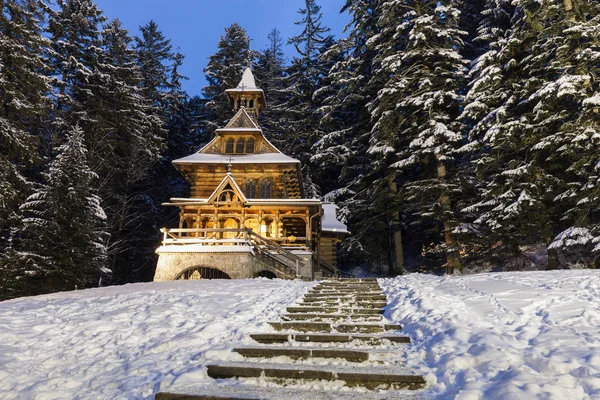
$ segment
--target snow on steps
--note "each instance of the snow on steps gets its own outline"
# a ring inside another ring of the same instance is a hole
[[[207,365],[207,375],[218,380],[229,380],[235,377],[237,382],[275,383],[284,387],[313,382],[327,386],[357,387],[370,390],[422,389],[426,383],[422,376],[411,374],[408,369],[400,369],[396,363],[389,364],[389,359],[373,354],[375,344],[409,343],[408,337],[387,334],[367,335],[362,334],[401,330],[401,326],[397,324],[386,324],[381,314],[383,309],[363,307],[364,299],[379,301],[386,299],[377,283],[369,282],[343,283],[327,282],[317,285],[298,307],[290,307],[289,314],[282,315],[282,319],[307,319],[311,321],[273,322],[268,323],[275,329],[290,332],[278,334],[253,334],[249,336],[259,342],[271,344],[270,346],[241,346],[234,349],[237,354],[257,361],[229,362],[220,362]],[[328,307],[326,312],[320,307],[309,307],[313,296],[337,303]],[[325,347],[343,343],[354,345],[363,344],[362,348]],[[209,393],[195,397],[180,397],[183,399],[197,399],[218,398]],[[256,398],[285,398],[278,388],[276,395]],[[234,397],[221,397],[236,399],[247,391],[233,391]],[[173,399],[178,397],[162,397],[160,393],[155,399]],[[360,332],[351,336],[343,333]],[[331,323],[340,319],[344,323]],[[370,312],[360,313],[367,308]],[[306,313],[308,307],[313,313]]]

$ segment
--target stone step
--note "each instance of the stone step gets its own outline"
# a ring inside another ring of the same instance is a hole
[[[326,358],[337,358],[352,362],[363,362],[369,360],[369,353],[365,351],[350,350],[344,349],[297,348],[281,347],[266,347],[243,347],[235,348],[234,351],[243,356],[249,358],[269,358],[283,356],[293,359]]]
[[[377,278],[328,278],[326,279],[321,281],[321,283],[325,283],[332,282],[336,283],[341,282],[352,282],[350,283],[357,282],[377,282]]]
[[[321,320],[323,321],[328,320],[332,321],[349,320],[361,320],[374,321],[381,320],[381,315],[365,314],[328,314],[308,313],[304,314],[296,313],[292,313],[290,314],[285,314],[281,316],[282,319],[287,321],[302,320]]]
[[[261,400],[263,397],[238,397],[226,395],[208,394],[184,394],[176,393],[160,392],[155,395],[155,400]]]
[[[248,363],[215,363],[207,366],[207,373],[209,377],[216,379],[237,378],[241,377],[252,378],[259,378],[276,382],[285,386],[291,380],[311,380],[344,381],[347,386],[362,387],[372,390],[379,389],[410,389],[414,390],[423,388],[426,383],[422,376],[409,374],[408,372],[400,374],[391,369],[380,369],[380,373],[374,366],[368,369],[344,368],[337,366],[318,366],[300,365],[298,369],[291,365]]]
[[[315,285],[312,289],[327,289],[344,290],[344,289],[361,290],[372,289],[381,290],[381,286],[377,284],[368,284],[362,283],[360,284],[321,284]]]
[[[387,306],[387,302],[383,301],[346,301],[342,302],[342,301],[338,299],[332,300],[326,300],[316,298],[318,299],[303,299],[303,301],[297,304],[300,306],[321,307],[332,307],[339,306],[346,307],[369,308],[381,308]]]
[[[380,295],[356,295],[352,296],[326,295],[317,295],[307,294],[304,296],[304,300],[321,301],[367,301],[371,302],[375,301],[379,302],[386,301],[387,303],[387,297]]]
[[[286,330],[290,330],[304,332],[331,332],[331,324],[323,322],[268,322],[275,330],[279,331]]]
[[[334,330],[341,333],[379,333],[387,331],[402,330],[401,326],[397,324],[352,323],[340,324],[333,324],[326,322],[303,322],[296,321],[292,322],[268,322],[277,331],[287,330],[303,332],[330,332]]]
[[[385,295],[380,292],[358,292],[352,293],[332,292],[329,291],[325,292],[310,292],[304,295],[304,297],[357,297],[366,296],[371,297],[376,296],[385,297]]]
[[[375,345],[381,344],[387,341],[395,343],[410,343],[410,338],[407,336],[385,335],[378,336],[361,334],[322,334],[318,333],[302,334],[288,334],[271,333],[267,334],[249,334],[252,339],[260,343],[271,344],[275,343],[300,342],[325,343],[347,343],[355,341],[365,342],[366,344]]]
[[[287,310],[288,313],[310,313],[337,314],[373,314],[375,315],[384,313],[384,310],[380,308],[347,308],[325,307],[288,307]]]
[[[336,331],[342,333],[379,333],[389,331],[401,330],[402,329],[401,325],[397,324],[369,324],[350,323],[346,324],[339,324],[332,326]]]
[[[412,393],[405,391],[392,391],[370,392],[363,390],[348,390],[347,388],[323,389],[300,387],[275,387],[271,385],[263,386],[250,383],[237,382],[233,385],[225,380],[221,382],[215,382],[211,379],[203,383],[176,389],[174,389],[183,393],[158,393],[156,399],[163,400],[256,400],[278,400],[285,399],[296,400],[300,399],[337,400],[418,400]],[[159,397],[169,394],[173,397]]]

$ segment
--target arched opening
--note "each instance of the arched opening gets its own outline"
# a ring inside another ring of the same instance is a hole
[[[249,138],[246,142],[246,153],[254,153],[254,140],[253,138]]]
[[[255,278],[263,277],[269,279],[275,279],[277,278],[276,274],[272,272],[267,270],[263,270],[255,274]]]
[[[234,139],[232,138],[228,139],[227,138],[226,144],[225,153],[230,154],[232,154],[234,150]]]
[[[214,222],[213,218],[206,217],[201,220],[201,228],[206,229],[214,229]],[[207,233],[203,233],[202,236],[207,237],[212,237],[213,234],[206,232]]]
[[[236,147],[235,152],[239,154],[245,153],[244,152],[244,140],[240,138],[241,139],[238,139],[236,143]]]
[[[253,199],[251,198],[256,198],[256,182],[254,181],[248,181],[245,186],[245,194],[246,198]]]
[[[254,106],[254,100],[252,99],[250,99],[249,104],[249,108],[253,108]]]
[[[260,184],[260,198],[264,199],[268,199],[271,198],[271,182],[267,180],[263,180]]]
[[[224,229],[238,229],[239,225],[237,220],[232,218],[229,218],[224,221],[222,225]],[[232,239],[236,237],[237,233],[235,232],[223,232],[222,238],[227,239]]]
[[[237,106],[236,110],[240,108],[241,106],[241,99],[238,99],[237,102]]]
[[[229,275],[224,272],[217,269],[208,267],[195,266],[186,269],[182,271],[176,276],[174,280],[188,280],[211,279],[232,279]]]

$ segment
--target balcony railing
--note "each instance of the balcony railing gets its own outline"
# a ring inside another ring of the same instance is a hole
[[[250,240],[251,235],[255,237],[263,237],[250,229],[230,228],[207,228],[203,229],[193,228],[176,228],[172,229],[162,228],[163,238],[163,246],[172,245],[198,244],[205,245],[223,245],[248,244]],[[268,237],[263,238],[284,248],[302,250],[309,250],[310,248],[306,237],[294,237],[293,236],[276,238]]]

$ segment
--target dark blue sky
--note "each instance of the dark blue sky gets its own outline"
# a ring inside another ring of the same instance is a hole
[[[304,0],[95,0],[108,18],[119,18],[133,36],[139,33],[138,27],[153,19],[167,38],[171,39],[174,49],[178,48],[185,57],[182,73],[189,77],[189,81],[184,82],[184,88],[191,95],[199,95],[201,89],[206,83],[203,72],[209,56],[216,52],[218,41],[225,28],[236,22],[246,29],[252,40],[251,47],[256,50],[263,50],[267,45],[267,35],[274,28],[279,29],[285,39],[300,33],[301,27],[294,24],[301,17],[297,12],[304,4]],[[342,32],[344,27],[349,21],[349,15],[338,13],[346,0],[317,0],[323,14],[323,24],[331,28],[331,33],[338,38],[345,36]],[[295,54],[294,46],[285,46],[286,58],[291,59]]]

